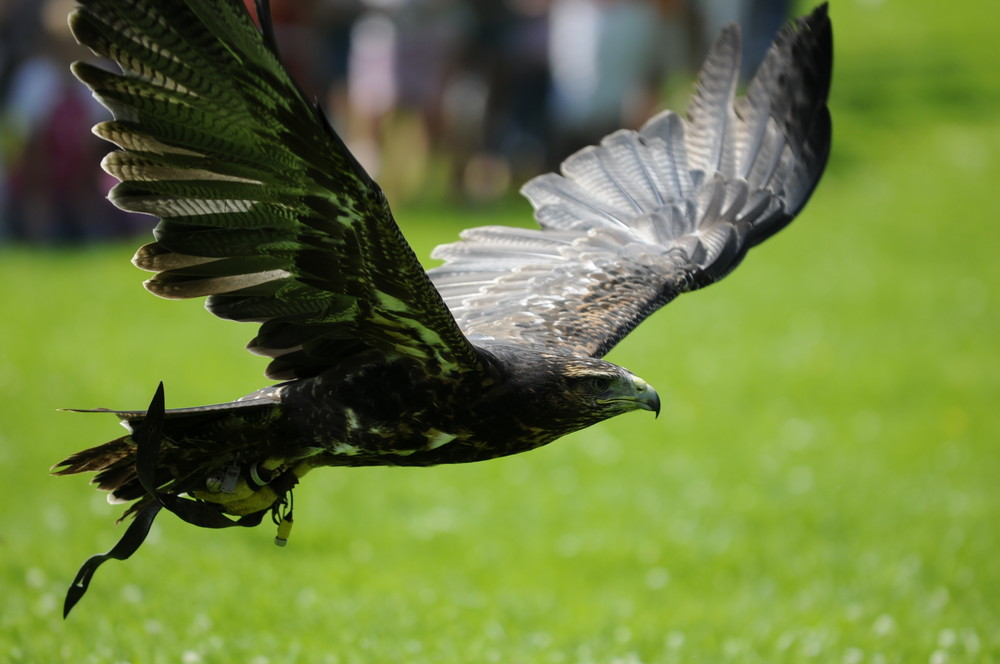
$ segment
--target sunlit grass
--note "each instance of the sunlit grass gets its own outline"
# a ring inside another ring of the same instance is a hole
[[[832,166],[802,218],[752,255],[726,282],[678,300],[638,330],[610,356],[652,382],[664,398],[663,417],[624,416],[528,455],[460,468],[319,470],[296,491],[296,529],[286,550],[273,547],[270,527],[224,532],[195,529],[164,515],[133,560],[104,566],[69,622],[61,619],[62,595],[81,561],[118,539],[117,512],[79,478],[50,478],[44,470],[64,455],[120,432],[112,417],[54,412],[57,407],[142,407],[161,378],[172,406],[227,400],[261,386],[263,362],[242,350],[254,328],[216,320],[192,303],[161,302],[138,287],[143,275],[127,264],[133,245],[61,252],[12,249],[1,252],[0,386],[3,529],[0,535],[0,660],[16,662],[845,662],[1000,662],[999,482],[996,403],[999,392],[995,184],[1000,176],[1000,129],[980,104],[1000,102],[995,44],[983,42],[988,18],[940,20],[937,4],[841,3],[833,5],[838,54],[833,107],[837,136]],[[479,213],[433,207],[396,211],[420,256],[470,223],[522,222],[528,206],[518,203]],[[961,64],[948,79],[933,65],[945,61]],[[977,101],[959,106],[942,85]]]

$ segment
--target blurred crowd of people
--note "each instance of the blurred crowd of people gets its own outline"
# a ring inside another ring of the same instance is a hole
[[[345,141],[395,202],[432,190],[466,200],[491,201],[532,175],[555,167],[569,153],[620,127],[636,127],[660,107],[664,80],[674,75],[691,76],[721,25],[738,20],[744,27],[744,75],[751,73],[788,13],[790,0],[271,0],[275,29],[283,60],[309,94],[321,102]],[[88,56],[64,27],[73,0],[0,0],[0,240],[51,243],[96,239],[149,229],[148,221],[115,211],[102,200],[113,181],[96,166],[106,149],[89,128],[107,114],[69,74],[68,62]]]

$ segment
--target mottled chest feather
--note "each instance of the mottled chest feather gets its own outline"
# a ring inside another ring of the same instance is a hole
[[[335,370],[285,386],[282,399],[290,420],[307,447],[315,450],[317,464],[328,465],[425,465],[469,462],[504,456],[532,449],[606,418],[638,408],[651,409],[645,383],[620,367],[603,361],[523,347],[494,345],[481,348],[483,371],[444,375],[427,372],[424,366],[405,358],[353,366],[348,370]]]

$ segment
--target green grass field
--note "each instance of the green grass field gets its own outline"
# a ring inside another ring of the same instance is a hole
[[[242,350],[253,328],[216,320],[194,303],[164,302],[145,294],[129,261],[133,244],[72,251],[0,250],[0,413],[0,506],[0,661],[99,663],[327,662],[708,663],[831,662],[849,664],[1000,662],[1000,375],[996,191],[1000,173],[1000,54],[996,46],[1000,4],[944,9],[939,3],[835,2],[834,158],[813,200],[793,226],[759,249],[725,282],[676,301],[629,337],[610,357],[655,384],[664,400],[663,416],[626,415],[529,454],[479,465],[425,469],[322,470],[308,477],[296,492],[296,528],[288,548],[274,547],[272,527],[209,532],[161,515],[144,547],[127,563],[108,562],[68,622],[60,616],[65,588],[86,556],[111,548],[123,529],[112,524],[119,512],[81,478],[50,478],[46,469],[68,453],[119,434],[114,417],[54,412],[59,407],[143,407],[162,378],[170,407],[228,400],[261,386],[264,361]],[[481,215],[432,207],[396,211],[421,256],[468,224],[524,221],[529,208],[521,202]]]

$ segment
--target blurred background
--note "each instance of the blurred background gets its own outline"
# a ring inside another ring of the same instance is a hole
[[[556,168],[565,156],[621,127],[636,127],[661,107],[667,85],[685,89],[719,28],[730,21],[745,24],[745,73],[751,73],[791,8],[789,0],[755,0],[742,3],[712,0],[274,0],[272,10],[283,60],[308,93],[322,104],[347,143],[398,206],[416,198],[487,203],[507,195],[531,175]],[[5,0],[0,20],[0,240],[47,244],[98,240],[142,231],[147,223],[110,210],[101,201],[112,182],[92,165],[106,149],[88,130],[106,114],[67,70],[66,62],[91,55],[74,41],[65,22],[73,0]]]
[[[832,96],[834,144],[827,172],[799,220],[759,248],[724,282],[677,300],[642,325],[608,356],[655,384],[665,402],[662,417],[622,416],[525,455],[470,466],[317,471],[296,490],[296,526],[288,548],[277,549],[269,526],[220,532],[193,528],[164,515],[131,561],[105,565],[69,621],[60,619],[65,588],[86,556],[110,548],[123,531],[112,523],[120,512],[81,478],[50,478],[46,469],[69,453],[120,434],[113,417],[54,412],[58,407],[142,407],[163,379],[169,407],[226,401],[262,386],[264,362],[243,350],[254,328],[215,319],[195,303],[164,302],[145,293],[128,257],[149,235],[152,219],[122,215],[102,200],[111,184],[96,165],[107,149],[87,129],[106,115],[68,75],[68,62],[86,56],[65,34],[67,3],[3,0],[0,7],[0,463],[0,662],[359,662],[746,663],[935,664],[1000,662],[1000,415],[1000,332],[997,188],[1000,177],[1000,2],[831,0],[836,50]],[[685,109],[693,73],[719,24],[744,22],[749,64],[785,14],[805,13],[812,3],[570,1],[275,2],[284,58],[386,189],[403,231],[421,258],[471,225],[531,223],[530,206],[514,193],[523,182],[614,127],[638,125],[659,108]]]

